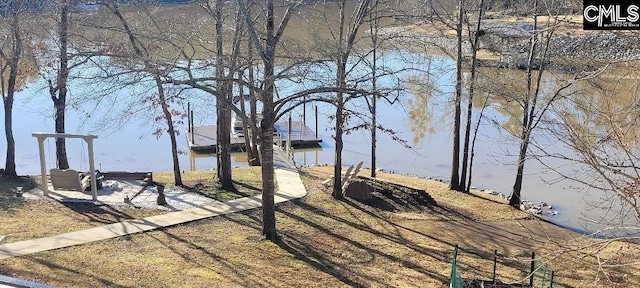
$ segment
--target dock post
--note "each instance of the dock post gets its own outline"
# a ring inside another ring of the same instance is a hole
[[[191,124],[190,113],[191,115],[190,110],[191,112],[190,106],[190,102],[188,102],[187,105],[187,113],[188,123],[187,132],[191,132]]]
[[[315,109],[315,137],[317,140],[318,136],[318,108],[316,104]]]
[[[288,131],[287,140],[287,144],[286,149],[287,147],[287,153],[290,153],[291,147],[292,123],[291,113],[290,115],[289,113],[288,124]]]
[[[190,121],[189,121],[191,126],[190,129],[191,136],[191,140],[192,144],[195,144],[195,140],[194,135],[195,137],[194,128],[194,120],[193,111],[190,111],[190,115],[187,116],[190,117]]]

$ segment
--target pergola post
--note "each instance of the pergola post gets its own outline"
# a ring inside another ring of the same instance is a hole
[[[93,143],[93,138],[89,137],[86,137],[83,139],[87,142],[88,148],[89,166],[91,178],[90,180],[91,182],[92,197],[93,201],[97,201],[97,184],[95,170],[94,160]]]
[[[41,183],[44,196],[48,196],[47,174],[46,167],[45,154],[44,145],[44,141],[46,137],[41,137],[41,135],[33,135],[37,138],[39,149],[39,155],[41,170]]]

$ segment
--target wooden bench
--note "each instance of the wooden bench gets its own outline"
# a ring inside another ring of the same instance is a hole
[[[71,169],[59,169],[55,168],[50,170],[50,177],[52,185],[55,191],[56,189],[65,190],[74,190],[79,192],[83,192],[90,186],[90,182],[91,176],[89,175],[85,176],[81,178],[79,172],[75,170]]]

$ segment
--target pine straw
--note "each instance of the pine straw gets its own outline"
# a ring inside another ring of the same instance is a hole
[[[466,278],[491,278],[493,249],[498,249],[498,278],[504,282],[522,281],[528,272],[530,252],[536,250],[539,259],[549,260],[550,267],[556,271],[557,287],[606,287],[614,285],[632,287],[640,285],[637,265],[617,268],[613,277],[619,284],[606,280],[594,281],[598,273],[591,258],[567,248],[574,243],[594,243],[590,239],[573,240],[579,235],[513,211],[503,217],[496,216],[503,205],[478,197],[447,191],[445,184],[396,175],[381,174],[380,178],[400,180],[404,184],[426,189],[438,203],[430,210],[413,211],[409,208],[394,214],[356,201],[336,201],[318,184],[328,176],[327,167],[305,169],[303,180],[309,191],[308,197],[281,205],[276,214],[281,241],[275,244],[261,239],[260,209],[134,235],[0,261],[0,272],[61,287],[121,286],[126,287],[305,287],[341,287],[356,286],[379,287],[446,287],[454,244],[460,245],[459,272]],[[620,250],[637,258],[638,245],[625,244],[622,249],[616,244],[611,254],[601,253],[602,258],[617,260]]]

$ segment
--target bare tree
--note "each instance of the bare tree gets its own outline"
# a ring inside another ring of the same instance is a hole
[[[143,62],[143,70],[152,76],[157,92],[157,102],[160,106],[167,125],[167,131],[170,137],[172,154],[174,181],[177,186],[182,186],[183,184],[179,162],[176,136],[177,132],[174,125],[173,114],[168,105],[168,99],[165,92],[164,83],[160,77],[167,72],[152,61],[150,52],[132,29],[128,21],[121,12],[117,1],[107,1],[102,4],[107,7],[118,19],[133,51],[133,57]]]
[[[266,0],[265,17],[265,27],[264,34],[260,38],[254,24],[253,19],[242,0],[238,0],[238,5],[243,14],[249,30],[249,34],[254,46],[257,50],[263,63],[263,72],[260,95],[263,104],[259,135],[263,189],[262,200],[263,224],[262,232],[265,238],[274,242],[277,241],[275,214],[274,194],[275,190],[274,176],[273,147],[273,134],[276,117],[274,100],[275,82],[275,70],[276,48],[294,11],[298,8],[301,3],[297,2],[290,2],[287,7],[277,27],[276,28],[274,0]]]
[[[484,0],[480,0],[478,8],[478,16],[475,31],[468,24],[469,38],[472,45],[470,75],[468,83],[468,90],[467,117],[465,128],[464,143],[463,150],[462,171],[460,177],[460,190],[469,192],[471,180],[471,170],[472,166],[469,162],[470,154],[470,135],[472,123],[472,117],[476,78],[476,71],[478,63],[477,54],[479,47],[479,41],[481,33],[481,28],[484,5]],[[478,118],[478,125],[482,119]],[[469,175],[467,178],[467,171]]]
[[[542,27],[538,21],[538,3],[534,0],[533,30],[525,32],[529,34],[527,47],[524,75],[511,70],[503,70],[509,73],[503,73],[496,69],[488,70],[483,73],[493,73],[493,76],[483,75],[488,81],[492,82],[491,86],[482,88],[500,102],[505,104],[497,110],[508,115],[511,121],[503,125],[509,133],[518,138],[519,147],[517,155],[517,161],[516,176],[509,204],[514,207],[519,208],[521,203],[521,194],[525,163],[528,157],[530,143],[534,131],[545,118],[545,114],[554,103],[563,96],[564,91],[578,81],[579,75],[560,81],[544,82],[543,78],[548,76],[547,69],[552,53],[550,44],[557,28],[562,22],[562,16],[554,15],[551,11],[547,11],[548,16]]]
[[[460,168],[460,142],[461,120],[462,83],[462,64],[463,60],[462,47],[463,43],[462,28],[464,15],[463,0],[459,0],[458,4],[456,28],[457,41],[456,68],[455,92],[454,103],[454,109],[453,142],[452,167],[450,185],[450,189],[459,191],[463,188],[460,181],[460,176],[459,172]]]
[[[57,37],[59,65],[56,70],[55,82],[48,78],[50,96],[54,105],[55,133],[65,133],[65,115],[68,89],[67,84],[71,68],[69,64],[69,53],[68,49],[69,43],[69,33],[71,12],[75,1],[71,0],[60,0],[58,6],[58,14],[59,18],[58,23]],[[66,150],[65,138],[56,138],[56,155],[57,167],[61,169],[65,169],[69,168]]]
[[[250,138],[251,146],[246,148],[250,150],[249,161],[250,165],[260,165],[260,159],[258,151],[258,135],[255,133],[251,133],[249,126],[245,121],[245,131],[250,133]],[[255,86],[256,82],[254,72],[255,67],[254,62],[254,50],[252,41],[248,41],[247,45],[248,73],[248,80],[250,85]],[[257,94],[255,89],[249,89],[249,103],[250,117],[253,123],[258,123],[257,106]]]
[[[13,106],[15,93],[19,90],[18,78],[21,74],[20,67],[23,55],[23,38],[21,24],[21,17],[26,9],[22,1],[16,1],[11,5],[7,5],[2,12],[9,15],[8,20],[9,33],[7,33],[3,42],[0,46],[0,89],[3,97],[5,134],[7,145],[4,175],[13,177],[17,177],[16,168],[15,150],[16,148],[13,133]],[[8,70],[8,77],[5,79],[5,74]],[[27,76],[23,72],[22,77]]]
[[[281,6],[280,22],[276,22],[276,13],[274,1],[268,1],[266,7],[261,12],[255,12],[248,7],[256,8],[258,4],[237,0],[237,5],[247,29],[252,46],[256,51],[262,63],[263,72],[252,81],[249,74],[249,81],[239,78],[233,78],[234,82],[241,84],[247,89],[257,94],[256,98],[262,100],[262,120],[257,124],[253,116],[249,116],[242,112],[242,108],[229,99],[227,94],[217,90],[216,86],[212,86],[212,82],[216,81],[218,77],[199,77],[188,71],[197,69],[196,65],[176,68],[183,71],[186,76],[174,77],[167,75],[165,81],[178,85],[184,85],[204,91],[220,99],[241,119],[248,125],[250,132],[258,138],[262,176],[262,184],[263,234],[268,240],[276,241],[274,192],[275,192],[273,151],[274,147],[274,125],[276,121],[300,105],[314,101],[333,103],[333,99],[328,99],[322,95],[339,92],[355,95],[362,95],[367,93],[358,89],[329,86],[314,87],[297,91],[287,95],[282,95],[275,99],[277,79],[293,79],[297,67],[307,67],[319,61],[303,56],[299,58],[290,51],[284,56],[277,53],[282,38],[289,21],[303,2],[286,2]],[[276,74],[276,62],[279,58],[283,64]],[[189,59],[188,65],[194,64]],[[233,66],[239,70],[243,67]]]
[[[377,124],[377,104],[378,100],[377,87],[377,74],[378,64],[377,66],[378,49],[380,42],[379,32],[380,26],[379,9],[373,9],[379,1],[375,0],[370,2],[369,24],[372,47],[372,61],[371,65],[372,77],[371,81],[372,83],[372,96],[370,108],[371,118],[371,125],[370,129],[371,133],[371,177],[376,177],[376,164]]]
[[[215,67],[217,82],[217,89],[220,94],[216,99],[217,127],[217,174],[219,183],[222,189],[229,190],[233,188],[230,151],[231,129],[231,113],[222,97],[230,98],[232,92],[231,83],[228,79],[227,73],[231,74],[235,73],[232,68],[225,64],[223,25],[224,24],[223,11],[223,0],[215,0],[215,7],[211,7],[210,1],[205,1],[205,7],[213,14],[215,19],[216,47],[216,62]],[[242,21],[238,18],[236,22],[238,23]],[[241,32],[236,29],[236,33]]]
[[[586,202],[591,205],[598,212],[587,220],[594,226],[588,227],[590,231],[610,237],[619,237],[628,240],[639,240],[640,206],[640,147],[637,140],[640,135],[639,105],[636,94],[637,84],[632,78],[622,79],[637,73],[631,72],[622,77],[615,69],[616,64],[608,64],[584,77],[571,92],[575,97],[567,97],[553,107],[553,116],[543,123],[545,130],[568,149],[561,151],[551,151],[541,145],[534,144],[542,153],[542,157],[561,160],[561,164],[553,165],[542,162],[548,168],[556,172],[564,178],[580,184],[588,190],[593,190],[602,195]],[[565,163],[571,164],[572,170],[562,169]]]
[[[349,19],[346,18],[347,8],[347,1],[343,0],[336,3],[339,9],[339,26],[336,39],[337,42],[335,58],[336,68],[336,88],[347,88],[347,77],[348,73],[347,66],[348,61],[357,39],[358,31],[368,18],[368,14],[371,8],[370,1],[359,1]],[[343,92],[337,92],[335,100],[336,111],[335,120],[335,144],[334,175],[333,191],[332,194],[335,199],[343,199],[342,184],[342,161],[343,137],[345,121],[344,109],[345,99]]]

